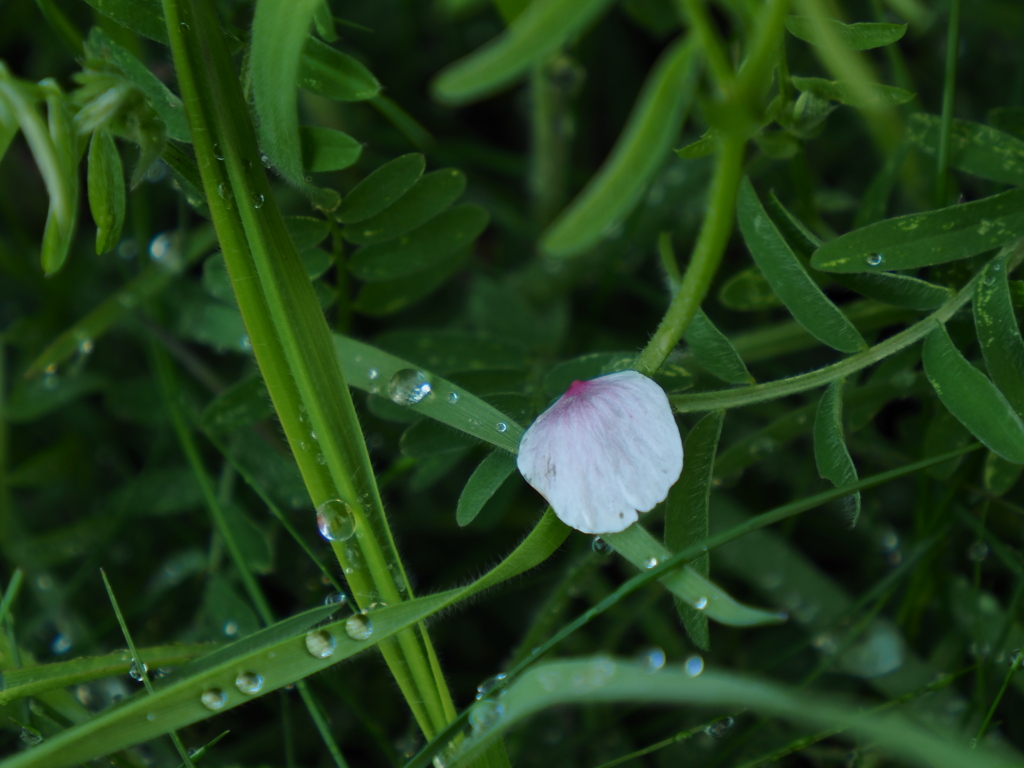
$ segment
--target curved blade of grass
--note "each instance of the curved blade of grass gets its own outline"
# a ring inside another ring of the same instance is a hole
[[[717,411],[704,416],[687,434],[684,451],[686,461],[680,478],[670,491],[666,504],[664,537],[666,546],[675,553],[709,537],[709,500],[715,460],[725,411]],[[677,598],[675,604],[688,634],[696,646],[705,651],[710,650],[710,642],[707,612]],[[705,553],[692,560],[690,566],[701,578],[708,579],[710,571],[710,557]]]
[[[1024,424],[1005,397],[985,375],[967,361],[953,344],[944,326],[939,325],[925,339],[922,357],[926,374],[944,406],[988,448],[1008,461],[1019,464],[1024,463]]]
[[[787,687],[763,679],[717,670],[705,670],[694,675],[694,668],[687,665],[669,665],[653,675],[636,662],[603,657],[552,662],[536,666],[508,685],[500,699],[501,713],[489,727],[475,730],[459,751],[459,756],[470,756],[526,718],[551,706],[616,702],[723,708],[748,708],[764,716],[776,717],[818,727],[851,731],[851,738],[865,739],[886,753],[923,768],[940,765],[950,768],[1009,768],[1016,763],[997,753],[980,748],[972,749],[962,742],[952,740],[889,712],[883,717],[864,713],[864,707],[809,694],[805,689]],[[482,702],[474,706],[493,707],[495,702]]]
[[[468,480],[459,498],[456,514],[456,520],[460,528],[469,525],[506,480],[516,471],[516,460],[514,455],[502,450],[494,450],[482,460]]]
[[[842,352],[851,353],[862,351],[867,345],[856,329],[839,309],[831,302],[811,279],[790,247],[763,208],[749,180],[745,178],[740,187],[737,202],[737,213],[739,226],[749,250],[775,293],[783,302],[797,321],[822,342]]]
[[[1020,416],[1024,417],[1024,340],[1021,336],[1011,298],[1005,256],[993,260],[985,268],[975,290],[973,309],[976,330],[987,369],[993,381]]]
[[[340,202],[340,197],[332,190],[318,188],[306,182],[300,144],[293,139],[299,132],[297,105],[297,88],[300,72],[300,59],[309,39],[308,31],[321,0],[259,0],[253,18],[249,61],[252,87],[253,105],[258,118],[257,124],[261,149],[284,179],[308,196],[317,206],[332,211]]]
[[[247,703],[274,690],[306,678],[374,646],[442,610],[531,569],[548,558],[561,545],[570,530],[548,511],[524,542],[490,572],[468,586],[384,607],[365,616],[373,623],[369,639],[353,640],[345,630],[347,618],[324,624],[320,622],[338,610],[338,606],[321,606],[283,621],[193,661],[166,678],[156,681],[156,690],[152,696],[136,696],[82,724],[8,760],[4,768],[64,768],[155,737]],[[315,656],[307,649],[306,638],[310,631],[324,631],[334,642],[333,651],[323,657]],[[259,692],[243,695],[234,683],[241,670],[256,672],[264,679]],[[226,696],[223,705],[212,711],[200,702],[201,693],[217,689]]]
[[[607,159],[581,192],[541,237],[541,248],[550,255],[564,257],[576,255],[596,244],[609,229],[622,221],[634,208],[654,175],[663,164],[691,104],[696,89],[698,68],[697,46],[692,39],[679,39],[663,53],[648,75],[627,122]]]
[[[813,255],[811,263],[814,268],[833,272],[869,272],[918,268],[965,258],[1006,244],[1024,234],[1024,190],[1013,190],[990,197],[925,213],[906,215],[885,220],[850,232],[821,246]]]
[[[844,380],[840,379],[829,385],[819,402],[814,425],[814,454],[819,475],[837,486],[849,485],[858,481],[857,472],[845,442],[842,415],[842,392]],[[861,497],[858,492],[848,497],[851,528],[855,525],[859,516],[861,507]]]
[[[611,4],[610,0],[549,0],[545,2],[532,3],[514,19],[505,31],[473,53],[449,66],[436,77],[432,84],[433,95],[439,100],[451,104],[461,104],[477,100],[508,85],[526,73],[532,65],[545,59],[600,15]]]
[[[785,615],[744,605],[735,600],[722,589],[698,573],[687,564],[663,576],[660,580],[666,589],[691,606],[703,611],[710,618],[728,626],[754,626],[779,623],[785,620]],[[601,535],[603,539],[627,560],[640,570],[646,570],[663,562],[673,554],[641,525],[635,524],[620,533]]]
[[[785,22],[787,30],[796,37],[813,45],[826,45],[831,43],[833,39],[850,50],[868,50],[889,45],[898,41],[903,37],[907,29],[907,24],[879,23],[866,22],[847,24],[834,20],[828,21],[834,36],[831,40],[824,40],[818,31],[815,20],[809,17],[793,15],[786,18]]]
[[[1024,140],[1013,135],[983,124],[965,120],[953,120],[951,128],[949,165],[958,169],[983,178],[1018,186],[1024,185]],[[937,155],[940,142],[942,117],[935,115],[918,113],[910,116],[908,127],[910,137],[914,144],[929,155]]]

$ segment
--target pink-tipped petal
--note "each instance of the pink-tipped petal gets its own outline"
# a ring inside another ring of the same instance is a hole
[[[564,395],[536,419],[523,436],[517,460],[518,468],[528,483],[546,499],[563,522],[580,531],[594,534],[620,532],[638,519],[638,512],[647,512],[664,499],[679,476],[683,465],[683,446],[668,399],[657,383],[635,371],[624,371],[573,384]]]

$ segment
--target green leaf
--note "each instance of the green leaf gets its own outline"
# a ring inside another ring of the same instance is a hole
[[[579,380],[583,381],[607,374],[631,369],[635,361],[635,353],[623,351],[621,352],[606,352],[590,353],[558,363],[545,374],[543,381],[543,391],[550,399],[559,396],[565,392],[574,381]]]
[[[1014,408],[1019,416],[1024,417],[1024,344],[1012,304],[1007,273],[1007,255],[1003,254],[989,262],[976,286],[973,303],[973,311],[976,330],[988,372],[995,384]]]
[[[838,379],[829,385],[822,397],[817,410],[814,426],[814,447],[815,459],[819,475],[833,483],[837,487],[856,483],[858,479],[856,469],[845,442],[842,415],[842,392],[844,380]],[[861,497],[858,491],[848,498],[851,528],[857,522],[861,507]]]
[[[726,383],[739,385],[755,383],[744,362],[729,340],[712,322],[702,310],[698,310],[686,332],[684,337],[689,348],[698,362],[712,374]]]
[[[709,537],[709,503],[716,453],[725,411],[715,411],[703,417],[688,433],[684,446],[685,463],[682,474],[669,493],[665,508],[665,544],[672,552],[678,552]],[[710,642],[707,613],[677,598],[676,606],[688,635],[697,647],[706,651],[710,649]],[[710,557],[705,553],[690,562],[690,567],[706,580],[710,572]]]
[[[509,85],[527,72],[531,66],[544,60],[601,15],[611,3],[611,0],[550,0],[546,2],[532,3],[510,23],[506,30],[477,50],[443,70],[432,83],[433,95],[442,102],[460,104],[478,100]]]
[[[143,36],[168,46],[168,38],[161,0],[85,0],[88,4],[102,14],[112,19],[123,26]]]
[[[375,282],[405,277],[430,270],[449,256],[470,244],[486,228],[489,217],[485,209],[474,204],[464,204],[449,209],[422,226],[394,240],[362,246],[352,257],[349,266],[352,273],[360,279]]]
[[[420,419],[408,427],[403,433],[399,442],[400,449],[404,455],[417,459],[428,459],[438,454],[459,451],[477,444],[463,433],[431,419]]]
[[[697,45],[680,39],[663,53],[647,77],[627,122],[608,157],[583,190],[541,236],[541,248],[550,255],[563,257],[576,255],[590,248],[629,215],[661,166],[678,135],[680,126],[693,99],[697,81]]]
[[[788,16],[785,21],[787,30],[796,37],[813,45],[826,46],[834,44],[833,40],[849,50],[867,50],[889,45],[898,41],[903,37],[907,29],[907,24],[878,23],[866,22],[846,24],[833,19],[826,19],[823,23],[828,25],[831,35],[825,37],[819,29],[817,20],[807,16]]]
[[[466,176],[456,169],[441,169],[421,177],[409,190],[381,212],[359,222],[357,226],[346,227],[342,234],[348,241],[360,245],[381,242],[395,238],[430,221],[456,201],[462,194],[466,185]]]
[[[950,166],[977,176],[995,181],[1019,186],[1024,185],[1024,140],[1018,137],[989,126],[965,120],[954,120],[951,128],[949,161]],[[909,135],[914,144],[929,155],[938,155],[941,131],[941,116],[923,113],[918,113],[910,116]]]
[[[200,419],[200,425],[205,429],[215,433],[229,432],[249,426],[272,416],[274,412],[265,384],[260,376],[249,376],[225,390],[208,403]]]
[[[125,215],[125,184],[120,156],[113,138],[107,130],[99,130],[93,133],[89,148],[87,186],[90,210],[97,227],[96,242],[96,254],[102,254],[116,247],[120,239]]]
[[[376,346],[413,364],[422,366],[435,373],[446,374],[450,372],[491,369],[512,369],[526,367],[530,361],[526,348],[512,342],[481,334],[451,329],[405,329],[387,332],[375,338]]]
[[[897,87],[867,82],[855,82],[831,81],[820,78],[794,76],[790,78],[794,87],[801,92],[811,94],[819,99],[830,101],[836,101],[849,106],[868,109],[895,106],[907,103],[915,98],[915,94]]]
[[[922,357],[926,374],[944,406],[958,420],[992,451],[1008,461],[1019,464],[1024,463],[1024,424],[1004,396],[985,375],[967,361],[955,347],[941,324],[926,337]]]
[[[866,348],[866,344],[854,326],[810,278],[800,262],[761,205],[749,180],[745,178],[738,193],[737,212],[741,232],[749,250],[775,293],[783,302],[797,321],[822,342],[842,352],[853,353]]]
[[[337,213],[337,220],[344,224],[350,224],[363,221],[381,212],[409,191],[421,176],[425,167],[425,160],[422,154],[410,153],[394,159],[376,169],[359,183],[346,197]]]
[[[45,274],[52,275],[61,269],[69,253],[76,229],[79,191],[78,165],[84,145],[74,125],[70,102],[53,80],[41,81],[40,86],[46,97],[48,117],[48,131],[53,153],[35,143],[30,136],[30,123],[36,122],[27,114],[20,116],[22,132],[27,138],[34,157],[47,183],[47,191],[50,197],[48,213],[41,246],[40,261]],[[57,186],[51,186],[45,166],[52,162]],[[4,69],[0,69],[0,79],[7,73]],[[24,108],[34,111],[34,107],[24,104]],[[14,99],[15,107],[20,100]]]
[[[306,195],[320,208],[333,211],[341,200],[334,190],[317,188],[306,181],[300,142],[295,140],[299,133],[296,87],[299,83],[301,64],[305,65],[310,48],[308,31],[321,0],[297,0],[286,2],[279,0],[264,0],[256,4],[253,20],[249,60],[253,104],[257,117],[256,123],[261,151],[268,157],[276,171],[290,184]],[[312,48],[315,55],[322,50],[316,46],[334,50],[318,41]]]
[[[505,482],[516,470],[516,459],[514,455],[502,450],[493,450],[482,460],[468,480],[459,498],[456,515],[456,521],[461,528],[469,525],[478,515],[487,503]]]
[[[889,219],[852,231],[823,245],[814,253],[811,263],[817,269],[838,272],[866,272],[917,268],[966,258],[1003,245],[1024,234],[1024,190],[1013,190],[990,197],[925,213],[905,215]]]
[[[297,251],[301,253],[320,244],[330,234],[330,226],[326,220],[308,216],[288,216],[284,218],[285,224]]]
[[[1007,461],[995,453],[987,452],[983,472],[983,480],[986,491],[996,497],[1004,496],[1016,485],[1024,468],[1024,465]]]
[[[468,249],[446,257],[436,263],[431,270],[395,279],[369,283],[362,288],[352,306],[353,310],[362,314],[378,317],[396,313],[422,300],[437,290],[449,280],[463,267],[469,256]]]
[[[722,589],[702,576],[690,566],[684,566],[659,579],[661,583],[673,594],[688,604],[705,612],[706,616],[728,626],[755,626],[778,623],[784,620],[784,616],[778,613],[750,607],[738,602]],[[640,570],[650,567],[651,562],[661,562],[673,554],[640,524],[634,524],[622,532],[602,535],[602,539],[612,546],[618,553]]]
[[[987,114],[988,122],[996,129],[1020,138],[1024,138],[1024,107],[998,107],[990,110]]]
[[[682,159],[695,159],[709,156],[713,154],[717,145],[716,137],[710,129],[701,138],[682,147],[674,150],[677,156]]]
[[[368,69],[352,57],[312,37],[308,37],[303,48],[298,69],[298,85],[305,90],[339,101],[362,101],[374,98],[380,93],[381,85]]]
[[[306,170],[313,173],[341,170],[354,164],[358,159],[362,151],[362,144],[348,134],[333,129],[311,126],[302,126],[300,130],[303,164]]]
[[[727,280],[720,290],[718,298],[723,306],[738,311],[756,311],[783,306],[781,302],[772,289],[761,270],[756,266],[751,266],[735,274]]]

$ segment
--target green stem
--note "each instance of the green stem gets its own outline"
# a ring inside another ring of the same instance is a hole
[[[956,69],[959,40],[960,0],[951,0],[947,34],[945,69],[940,135],[938,152],[935,206],[940,209],[946,205],[953,114],[956,80]]]
[[[687,329],[708,291],[732,232],[737,191],[742,175],[743,156],[747,140],[738,135],[727,134],[720,143],[717,168],[711,185],[709,209],[680,287],[655,333],[636,361],[635,369],[649,376],[659,368]]]
[[[530,80],[532,151],[529,186],[534,208],[534,218],[542,228],[552,221],[565,202],[566,192],[566,151],[567,137],[565,127],[564,97],[549,77],[547,61],[533,67]]]
[[[696,31],[716,84],[720,93],[727,96],[731,95],[735,82],[735,75],[724,45],[706,9],[702,0],[676,0],[676,4],[683,19]]]

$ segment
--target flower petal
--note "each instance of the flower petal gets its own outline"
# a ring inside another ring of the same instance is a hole
[[[534,421],[521,440],[516,464],[525,479],[550,503],[558,517],[569,526],[588,534],[620,532],[638,519],[638,512],[647,512],[664,499],[679,476],[683,465],[682,441],[666,394],[655,382],[635,371],[622,371],[583,382],[576,381],[564,395]]]

